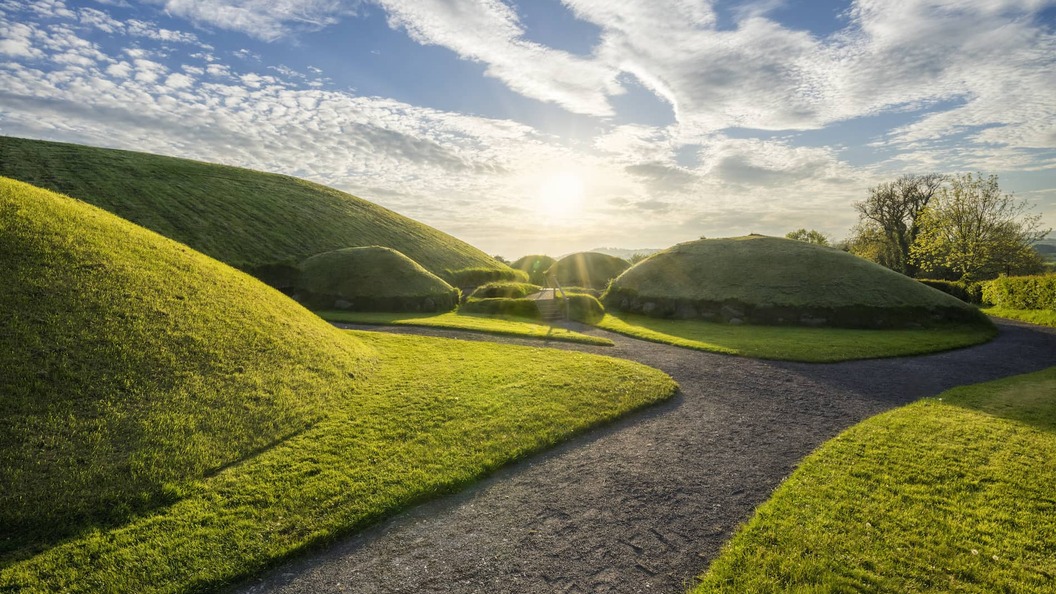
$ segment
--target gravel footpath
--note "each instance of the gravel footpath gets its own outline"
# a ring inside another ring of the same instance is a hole
[[[573,328],[613,339],[617,346],[609,348],[549,342],[545,346],[597,353],[635,360],[668,372],[681,386],[680,393],[667,402],[642,411],[503,470],[460,493],[415,507],[398,517],[281,566],[242,585],[241,592],[262,593],[356,592],[360,593],[685,592],[718,554],[721,546],[806,454],[844,429],[874,414],[953,387],[1056,366],[1056,330],[1000,321],[1000,336],[985,345],[928,356],[828,364],[776,362],[712,354],[641,341],[589,328]],[[386,331],[540,346],[539,341],[409,327],[385,327]]]

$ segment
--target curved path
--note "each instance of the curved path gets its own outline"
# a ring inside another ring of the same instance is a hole
[[[961,385],[1032,371],[1056,365],[1056,330],[1002,321],[998,338],[985,345],[923,357],[822,364],[765,361],[712,354],[645,342],[592,329],[584,330],[614,339],[616,347],[587,347],[551,342],[546,345],[632,359],[663,370],[678,380],[682,391],[672,399],[503,470],[463,492],[425,504],[323,550],[292,561],[242,586],[244,592],[470,593],[525,592],[684,592],[719,552],[720,547],[806,454],[844,429],[876,413]],[[465,333],[401,327],[384,330],[539,346],[539,342]]]

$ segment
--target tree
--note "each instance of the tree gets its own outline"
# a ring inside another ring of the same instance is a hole
[[[809,230],[802,228],[785,234],[786,238],[823,246],[829,246],[830,244],[828,237],[824,234],[813,229]]]
[[[1001,193],[996,175],[969,174],[952,177],[948,187],[942,188],[931,205],[919,217],[920,231],[911,250],[912,259],[922,268],[929,271],[945,267],[960,276],[960,280],[971,281],[994,277],[1000,274],[1020,274],[1038,272],[1044,263],[1032,245],[1051,230],[1041,228],[1041,216],[1026,214],[1031,206],[1024,200],[1018,200],[1010,193]]]
[[[854,204],[859,214],[859,222],[854,230],[850,245],[861,245],[862,251],[858,251],[852,247],[852,253],[871,259],[889,268],[910,276],[915,276],[919,269],[910,256],[910,250],[919,232],[919,217],[947,179],[944,175],[932,173],[924,175],[905,174],[892,182],[882,183],[870,189],[870,198]]]

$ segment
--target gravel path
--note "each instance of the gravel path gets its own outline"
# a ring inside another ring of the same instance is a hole
[[[685,592],[718,553],[721,546],[806,454],[844,429],[876,413],[961,385],[1032,371],[1056,365],[1056,330],[1002,321],[999,336],[988,344],[931,356],[828,364],[774,362],[711,354],[635,340],[594,329],[583,330],[614,339],[616,347],[590,347],[550,342],[547,346],[599,353],[638,361],[668,372],[682,386],[675,398],[503,470],[459,494],[430,502],[318,552],[292,561],[244,585],[242,592],[472,593],[525,592]],[[389,328],[385,331],[534,345],[540,342],[418,328]]]

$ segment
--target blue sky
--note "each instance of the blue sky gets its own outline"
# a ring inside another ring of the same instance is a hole
[[[817,228],[839,240],[856,222],[852,202],[865,198],[870,187],[905,173],[980,171],[999,174],[1003,187],[1034,203],[1048,226],[1056,225],[1056,0],[711,1],[707,0],[166,0],[0,0],[0,134],[148,151],[297,175],[346,190],[442,229],[493,253],[513,258],[534,251],[555,254],[601,246],[664,247],[689,239],[759,233],[779,235],[800,227]]]

